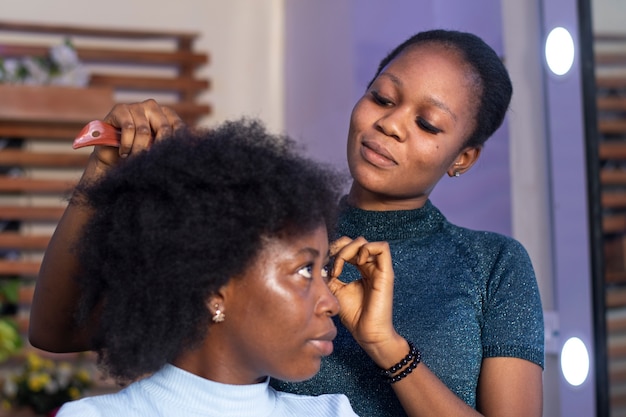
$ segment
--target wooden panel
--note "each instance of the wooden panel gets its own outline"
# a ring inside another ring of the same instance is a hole
[[[603,230],[605,234],[626,233],[626,214],[607,214],[602,217]]]
[[[83,63],[101,63],[149,65],[178,66],[188,66],[195,67],[208,63],[208,56],[204,54],[182,51],[175,51],[169,52],[132,49],[125,49],[121,50],[77,47],[76,51],[79,58]],[[4,44],[0,43],[0,54],[7,59],[9,57],[14,58],[25,56],[42,57],[47,57],[49,53],[49,45],[32,46]]]
[[[605,282],[608,284],[626,284],[626,272],[624,271],[619,271],[615,272],[606,272],[605,275]]]
[[[52,124],[48,122],[39,122],[35,121],[29,122],[9,120],[0,120],[0,136],[16,138],[28,138],[44,140],[65,140],[71,143],[73,139],[82,128],[86,122],[67,123],[57,122]]]
[[[603,185],[626,185],[626,171],[621,169],[602,169],[600,173],[600,180]]]
[[[92,25],[57,25],[22,22],[6,22],[0,22],[0,30],[18,33],[41,34],[54,34],[66,36],[77,36],[106,37],[124,39],[177,39],[180,43],[189,42],[197,38],[199,34],[194,32],[166,31],[158,31],[127,29],[121,29],[103,28]]]
[[[0,234],[0,249],[7,250],[7,249],[28,250],[42,250],[46,248],[50,240],[50,235],[27,235],[14,232],[4,232]]]
[[[131,76],[124,76],[108,75],[92,73],[90,84],[99,87],[118,88],[122,88],[130,90],[153,90],[158,92],[169,91],[176,91],[187,92],[195,94],[208,88],[210,84],[205,80],[198,80],[190,78],[173,78],[153,77],[139,76],[135,77]]]
[[[0,175],[0,193],[13,193],[46,194],[52,193],[53,194],[62,194],[71,192],[78,181],[46,179],[40,179],[4,176]]]
[[[607,119],[598,121],[598,126],[600,133],[607,134],[626,134],[626,120],[622,119],[612,120],[605,120]]]
[[[602,76],[596,77],[596,86],[599,88],[609,89],[613,89],[617,90],[626,88],[626,76],[610,75],[612,76]]]
[[[626,307],[626,288],[620,287],[612,288],[611,291],[607,291],[606,296],[606,300],[605,298],[607,308],[615,308]]]
[[[0,220],[9,220],[22,221],[26,220],[37,221],[58,221],[61,217],[64,211],[64,207],[16,206],[0,206]]]
[[[60,122],[79,123],[84,123],[95,118],[103,118],[113,105],[113,94],[111,88],[103,87],[77,88],[49,86],[29,86],[0,84],[0,120],[49,122],[56,123]]]
[[[602,141],[599,145],[599,156],[601,160],[626,160],[626,141]]]
[[[72,153],[50,153],[34,152],[12,149],[2,149],[0,152],[0,166],[34,167],[59,168],[65,168],[69,167],[78,168],[86,166],[89,155],[85,153],[74,152]]]
[[[626,330],[626,317],[620,317],[618,318],[611,318],[607,319],[607,330],[611,331],[612,332],[625,332]]]
[[[618,191],[604,191],[601,196],[601,203],[603,207],[608,208],[615,209],[619,209],[623,208],[626,209],[626,193]]]
[[[618,65],[616,66],[626,65],[626,54],[617,52],[608,52],[602,51],[604,52],[599,52],[595,53],[595,58],[596,64],[607,65]]]
[[[26,277],[33,277],[37,275],[40,267],[40,263],[36,261],[18,261],[4,260],[0,259],[0,275],[4,275],[11,276],[16,275]]]
[[[617,96],[613,97],[601,97],[597,99],[597,106],[598,110],[603,111],[626,111],[626,97]]]

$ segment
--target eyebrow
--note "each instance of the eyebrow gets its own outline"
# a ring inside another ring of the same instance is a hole
[[[314,257],[320,257],[320,252],[316,249],[308,247],[307,247],[298,251],[298,254],[308,253],[310,254]],[[330,251],[328,251],[325,255],[325,259],[330,259]]]
[[[442,110],[447,113],[456,121],[458,120],[456,115],[445,103],[432,96],[425,98],[430,104]],[[393,84],[401,88],[403,85],[402,81],[399,78],[392,74],[386,72],[379,75],[379,77],[385,77],[389,79]]]
[[[317,257],[321,254],[320,253],[318,250],[308,247],[302,249],[297,253],[309,253]]]

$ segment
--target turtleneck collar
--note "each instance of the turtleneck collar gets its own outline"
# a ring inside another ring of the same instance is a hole
[[[152,395],[177,406],[181,411],[181,415],[186,415],[185,411],[213,415],[218,412],[220,416],[227,417],[270,416],[275,407],[276,396],[274,391],[269,388],[269,378],[259,384],[243,385],[234,385],[224,384],[209,380],[168,364],[152,376],[138,383],[146,391]]]
[[[361,236],[365,237],[368,241],[389,241],[401,239],[409,239],[429,235],[441,229],[446,220],[442,213],[428,200],[423,207],[411,210],[377,211],[362,210],[348,204],[347,197],[343,197],[339,205],[340,211],[337,232],[337,236],[345,235],[354,238]]]

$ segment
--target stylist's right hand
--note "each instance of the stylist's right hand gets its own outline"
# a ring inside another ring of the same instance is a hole
[[[139,103],[125,104],[116,104],[105,117],[103,121],[121,130],[121,138],[120,147],[100,146],[95,146],[94,153],[100,163],[110,166],[117,164],[120,159],[147,149],[155,142],[167,137],[175,130],[184,127],[184,122],[171,108],[158,104],[153,98]]]

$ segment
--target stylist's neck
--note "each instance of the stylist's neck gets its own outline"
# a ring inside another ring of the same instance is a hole
[[[370,191],[363,188],[356,183],[353,183],[349,192],[347,200],[349,204],[362,210],[379,211],[411,210],[423,207],[428,199],[428,195],[422,195],[406,197],[399,197]]]

